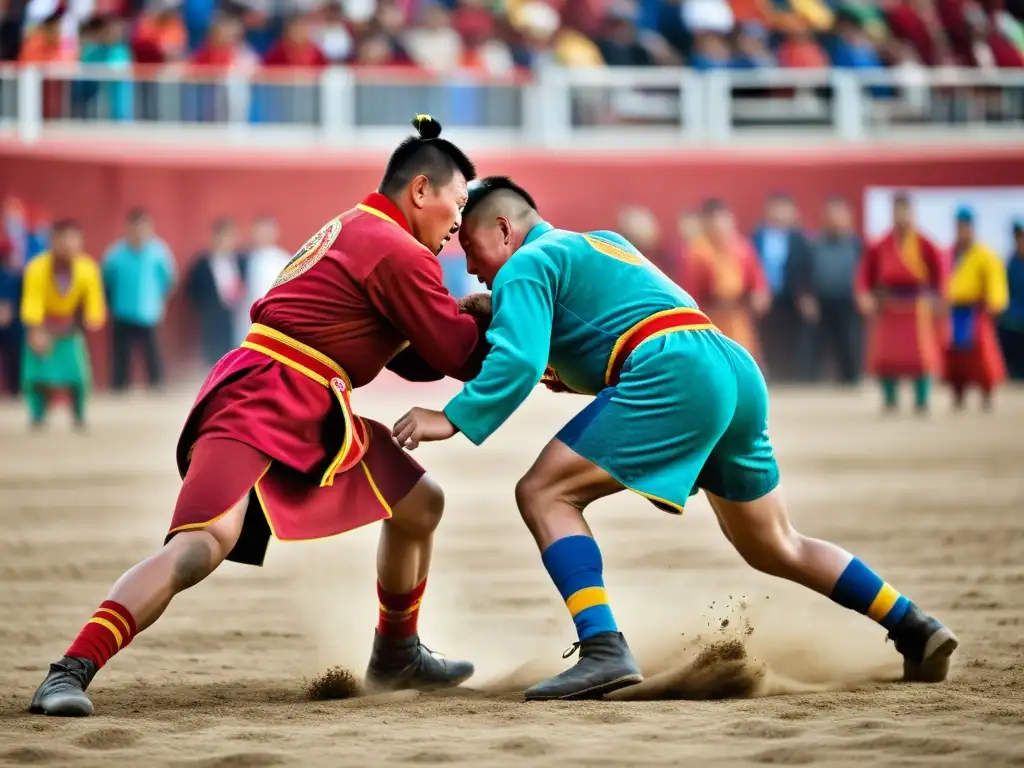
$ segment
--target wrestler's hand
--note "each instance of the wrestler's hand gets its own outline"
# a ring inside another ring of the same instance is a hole
[[[486,319],[489,319],[492,315],[491,294],[483,292],[469,294],[458,301],[461,312]]]
[[[429,442],[445,440],[454,436],[457,430],[451,423],[443,412],[418,407],[414,407],[396,422],[392,434],[399,446],[408,450],[413,450],[422,442]]]

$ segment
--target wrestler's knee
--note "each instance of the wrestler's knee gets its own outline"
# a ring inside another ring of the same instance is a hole
[[[516,484],[514,493],[517,507],[524,520],[529,524],[536,522],[547,510],[551,509],[553,502],[562,498],[564,495],[555,483],[542,472],[531,469]]]
[[[770,575],[785,576],[800,565],[806,538],[791,526],[786,510],[780,499],[766,497],[753,502],[729,503],[732,509],[726,517],[731,540],[737,551],[750,566]]]
[[[172,559],[171,573],[175,592],[181,592],[195,585],[210,575],[223,560],[220,543],[207,531],[191,531],[178,534],[165,546],[165,551]]]
[[[405,532],[420,535],[429,535],[437,528],[443,515],[445,499],[441,486],[428,475],[423,475],[410,492],[397,504],[392,509],[391,524],[399,527]]]

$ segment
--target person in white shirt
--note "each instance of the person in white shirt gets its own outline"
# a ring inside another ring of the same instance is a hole
[[[279,228],[275,218],[264,216],[255,220],[252,227],[246,283],[247,295],[244,308],[247,322],[249,308],[256,300],[263,297],[272,286],[281,272],[291,259],[292,255],[279,246]]]

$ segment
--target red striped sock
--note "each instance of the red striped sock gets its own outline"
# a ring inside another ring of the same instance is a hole
[[[102,667],[118,652],[126,647],[136,635],[136,623],[130,612],[122,605],[116,602],[108,600],[103,602],[93,616],[86,624],[66,652],[65,656],[88,659],[94,663],[98,669]]]
[[[407,638],[416,634],[417,628],[419,609],[425,589],[426,579],[409,593],[398,595],[392,594],[384,590],[378,580],[377,587],[379,602],[379,618],[377,629],[382,636],[394,638]]]

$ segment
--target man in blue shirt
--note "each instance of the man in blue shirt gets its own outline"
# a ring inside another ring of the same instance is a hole
[[[770,381],[775,382],[800,380],[807,381],[813,377],[814,364],[796,342],[806,332],[809,318],[803,313],[797,299],[807,292],[807,280],[812,259],[810,243],[799,226],[796,206],[788,195],[780,193],[771,196],[767,202],[765,222],[755,231],[752,239],[772,293],[772,307],[762,321],[760,332]]]
[[[103,279],[106,287],[112,320],[112,384],[115,391],[124,391],[128,386],[132,350],[137,347],[143,352],[150,387],[159,388],[163,382],[163,372],[157,341],[157,331],[164,318],[167,298],[174,285],[176,271],[173,257],[166,243],[155,235],[148,212],[138,207],[128,214],[126,236],[111,246],[103,260]]]
[[[1010,378],[1015,381],[1024,381],[1024,219],[1018,219],[1013,223],[1014,250],[1007,263],[1007,272],[1009,292],[1009,305],[1000,319],[998,330],[1000,342]]]

